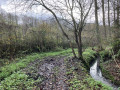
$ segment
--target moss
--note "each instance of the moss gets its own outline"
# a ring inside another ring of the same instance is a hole
[[[96,54],[95,50],[94,52],[90,47],[89,49],[85,49],[85,51],[83,53],[83,57],[86,62],[90,68],[90,64],[93,60],[94,61]]]
[[[100,65],[103,76],[107,79],[112,80],[110,81],[115,82],[115,80],[113,76],[108,72],[110,71],[105,70],[102,65]]]
[[[101,58],[102,62],[106,61],[111,58],[112,58],[112,53],[111,49],[109,50],[105,49],[107,50],[100,51],[99,54]]]
[[[113,49],[115,54],[117,54],[120,49],[120,40],[118,39],[114,40],[114,42],[112,44]]]

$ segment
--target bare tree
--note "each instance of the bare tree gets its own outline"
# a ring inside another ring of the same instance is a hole
[[[29,7],[31,7],[35,5],[42,6],[53,15],[56,20],[56,21],[58,24],[63,34],[67,39],[70,44],[70,45],[72,49],[72,51],[75,57],[76,57],[76,55],[72,45],[71,40],[69,36],[65,31],[60,21],[60,18],[62,18],[62,20],[66,21],[69,25],[73,27],[73,29],[72,29],[74,33],[76,43],[78,47],[78,57],[81,58],[82,58],[82,43],[81,34],[84,28],[86,21],[88,15],[92,7],[93,0],[82,0],[84,1],[78,0],[53,0],[49,1],[45,0],[29,0],[29,2],[26,0],[24,0],[28,3],[30,3]],[[59,15],[60,13],[60,17]]]

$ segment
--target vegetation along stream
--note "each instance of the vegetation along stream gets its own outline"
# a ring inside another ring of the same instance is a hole
[[[93,64],[92,66],[91,64],[90,70],[90,74],[92,77],[94,79],[98,81],[100,81],[105,84],[111,87],[113,87],[114,90],[118,90],[116,86],[112,84],[109,80],[105,79],[102,75],[102,73],[98,63],[99,63],[100,58],[97,58]]]

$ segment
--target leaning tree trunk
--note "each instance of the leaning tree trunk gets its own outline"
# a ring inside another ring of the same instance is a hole
[[[49,8],[44,4],[42,6],[52,13],[53,16],[55,17],[56,21],[60,28],[63,34],[67,39],[72,50],[72,52],[74,56],[75,58],[76,56],[71,40],[70,42],[70,39],[67,34],[66,34],[64,30],[57,17],[55,13]]]

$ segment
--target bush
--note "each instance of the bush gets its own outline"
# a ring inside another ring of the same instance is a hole
[[[120,40],[116,39],[118,40],[115,40],[112,44],[113,50],[116,55],[120,49]]]
[[[117,54],[117,57],[120,58],[120,49]]]
[[[95,57],[96,56],[96,52],[91,49],[85,49],[85,51],[83,53],[83,58],[86,62],[88,65],[89,67],[90,65],[90,64]]]
[[[111,50],[103,50],[105,51],[100,51],[100,53],[99,53],[102,61],[106,61],[108,59],[106,58],[111,58],[112,54],[111,55]]]

